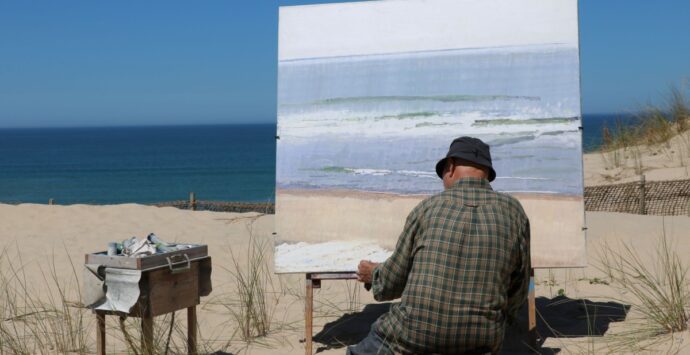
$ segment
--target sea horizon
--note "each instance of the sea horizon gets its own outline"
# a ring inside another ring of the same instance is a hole
[[[106,204],[137,203],[148,204],[187,199],[190,192],[194,192],[199,200],[243,202],[273,202],[275,197],[275,145],[276,123],[243,123],[224,124],[144,125],[139,126],[11,127],[0,128],[0,203],[47,203],[51,198],[58,204]],[[583,114],[583,147],[585,152],[591,152],[601,144],[601,130],[604,125],[612,128],[619,117],[625,122],[630,121],[631,114]],[[156,148],[167,147],[164,151]]]

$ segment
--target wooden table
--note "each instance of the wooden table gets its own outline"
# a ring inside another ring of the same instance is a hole
[[[97,318],[97,354],[105,355],[106,349],[106,338],[105,315],[112,315],[141,318],[141,327],[142,331],[141,346],[143,354],[153,354],[155,351],[153,343],[153,318],[157,316],[185,309],[187,310],[187,322],[188,326],[187,339],[188,354],[196,354],[197,348],[197,324],[196,307],[200,302],[200,296],[207,296],[210,292],[211,258],[207,256],[196,260],[188,260],[187,266],[182,269],[176,269],[165,267],[160,267],[149,270],[142,270],[139,286],[140,294],[135,306],[127,313],[103,310],[93,310]]]

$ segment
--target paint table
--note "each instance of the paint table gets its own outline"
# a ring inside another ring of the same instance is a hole
[[[97,316],[97,354],[106,354],[106,336],[105,319],[106,315],[118,315],[123,322],[126,317],[141,317],[141,348],[144,354],[151,354],[155,352],[153,341],[153,317],[185,309],[187,310],[187,346],[189,354],[196,354],[197,336],[196,307],[200,302],[200,297],[210,294],[212,288],[210,276],[212,268],[211,259],[208,255],[206,245],[197,245],[188,249],[142,257],[108,256],[105,252],[86,254],[85,284],[86,302]]]

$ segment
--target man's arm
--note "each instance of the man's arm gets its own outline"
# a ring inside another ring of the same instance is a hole
[[[518,312],[527,299],[527,295],[529,290],[529,285],[531,265],[530,254],[530,229],[529,220],[525,217],[520,229],[519,241],[515,251],[517,259],[516,268],[511,275],[511,281],[508,290],[507,317],[508,323],[512,323],[517,317]]]
[[[408,215],[404,229],[399,238],[395,249],[393,253],[385,262],[375,266],[371,277],[372,291],[374,298],[378,301],[383,301],[395,299],[401,297],[402,293],[405,288],[414,257],[415,241],[418,237],[421,218],[420,208],[418,206]]]

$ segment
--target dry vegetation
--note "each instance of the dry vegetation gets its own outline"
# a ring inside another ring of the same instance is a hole
[[[690,106],[684,94],[686,88],[670,87],[667,104],[663,106],[648,106],[636,114],[636,124],[624,125],[621,121],[617,121],[613,129],[603,127],[601,153],[607,169],[611,169],[623,167],[632,167],[636,174],[641,174],[645,169],[642,158],[644,153],[664,156],[671,162],[676,162],[681,166],[685,166],[690,154]]]
[[[72,268],[66,278],[56,270],[54,259],[47,268],[41,268],[43,284],[33,285],[27,282],[27,276],[19,254],[11,256],[7,249],[0,251],[0,354],[24,354],[69,353],[85,354],[90,353],[87,332],[90,327],[88,312],[81,303],[81,294],[76,275],[76,269]]]
[[[644,351],[649,346],[665,340],[665,335],[688,331],[690,316],[690,266],[683,262],[680,256],[664,232],[660,238],[654,253],[646,255],[626,242],[616,246],[605,244],[598,257],[597,268],[606,274],[610,283],[632,306],[628,322],[629,330],[612,336],[609,345],[611,349],[638,352]]]

